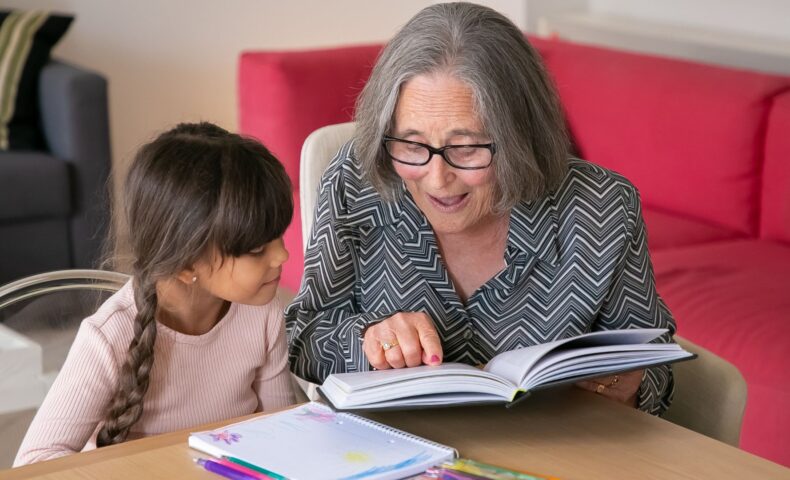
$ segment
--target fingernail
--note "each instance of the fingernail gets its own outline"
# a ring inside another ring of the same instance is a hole
[[[438,355],[434,355],[436,354],[432,355],[430,359],[431,363],[438,363],[440,359],[439,359]]]

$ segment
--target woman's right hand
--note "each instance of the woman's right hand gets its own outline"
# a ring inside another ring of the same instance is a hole
[[[432,320],[428,315],[422,312],[400,312],[367,328],[364,335],[363,349],[371,366],[380,370],[392,368],[414,367],[422,364],[431,365],[441,364],[443,355],[440,339]]]

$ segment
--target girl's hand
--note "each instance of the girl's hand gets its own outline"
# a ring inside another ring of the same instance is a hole
[[[621,374],[577,382],[575,385],[580,388],[591,391],[632,407],[636,407],[637,399],[637,393],[643,377],[644,370],[638,370]]]
[[[363,349],[371,366],[379,370],[393,368],[414,367],[422,364],[431,365],[437,365],[441,363],[443,354],[440,339],[432,321],[427,314],[420,312],[400,312],[384,320],[367,328],[364,334]]]

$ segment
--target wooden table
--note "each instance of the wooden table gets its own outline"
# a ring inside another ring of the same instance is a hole
[[[471,407],[376,413],[366,415],[376,420],[457,448],[462,456],[511,468],[553,475],[565,479],[739,479],[790,479],[790,470],[776,464],[657,418],[612,402],[590,393],[571,388],[539,393],[511,410],[500,407]],[[191,459],[202,455],[187,447],[188,430],[125,443],[0,473],[0,479],[136,479],[151,480],[168,478],[216,480],[220,478],[195,466]],[[216,428],[229,422],[222,422],[193,430]]]

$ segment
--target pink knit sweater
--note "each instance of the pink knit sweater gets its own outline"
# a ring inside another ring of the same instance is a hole
[[[208,333],[197,336],[184,335],[158,323],[153,366],[141,418],[131,429],[129,439],[183,429],[291,404],[295,401],[290,382],[282,307],[276,300],[264,306],[231,305],[227,313]],[[130,282],[104,303],[95,314],[83,321],[63,367],[29,428],[13,465],[17,466],[54,458],[95,447],[95,437],[116,388],[118,375],[133,335],[133,324],[136,311]]]

